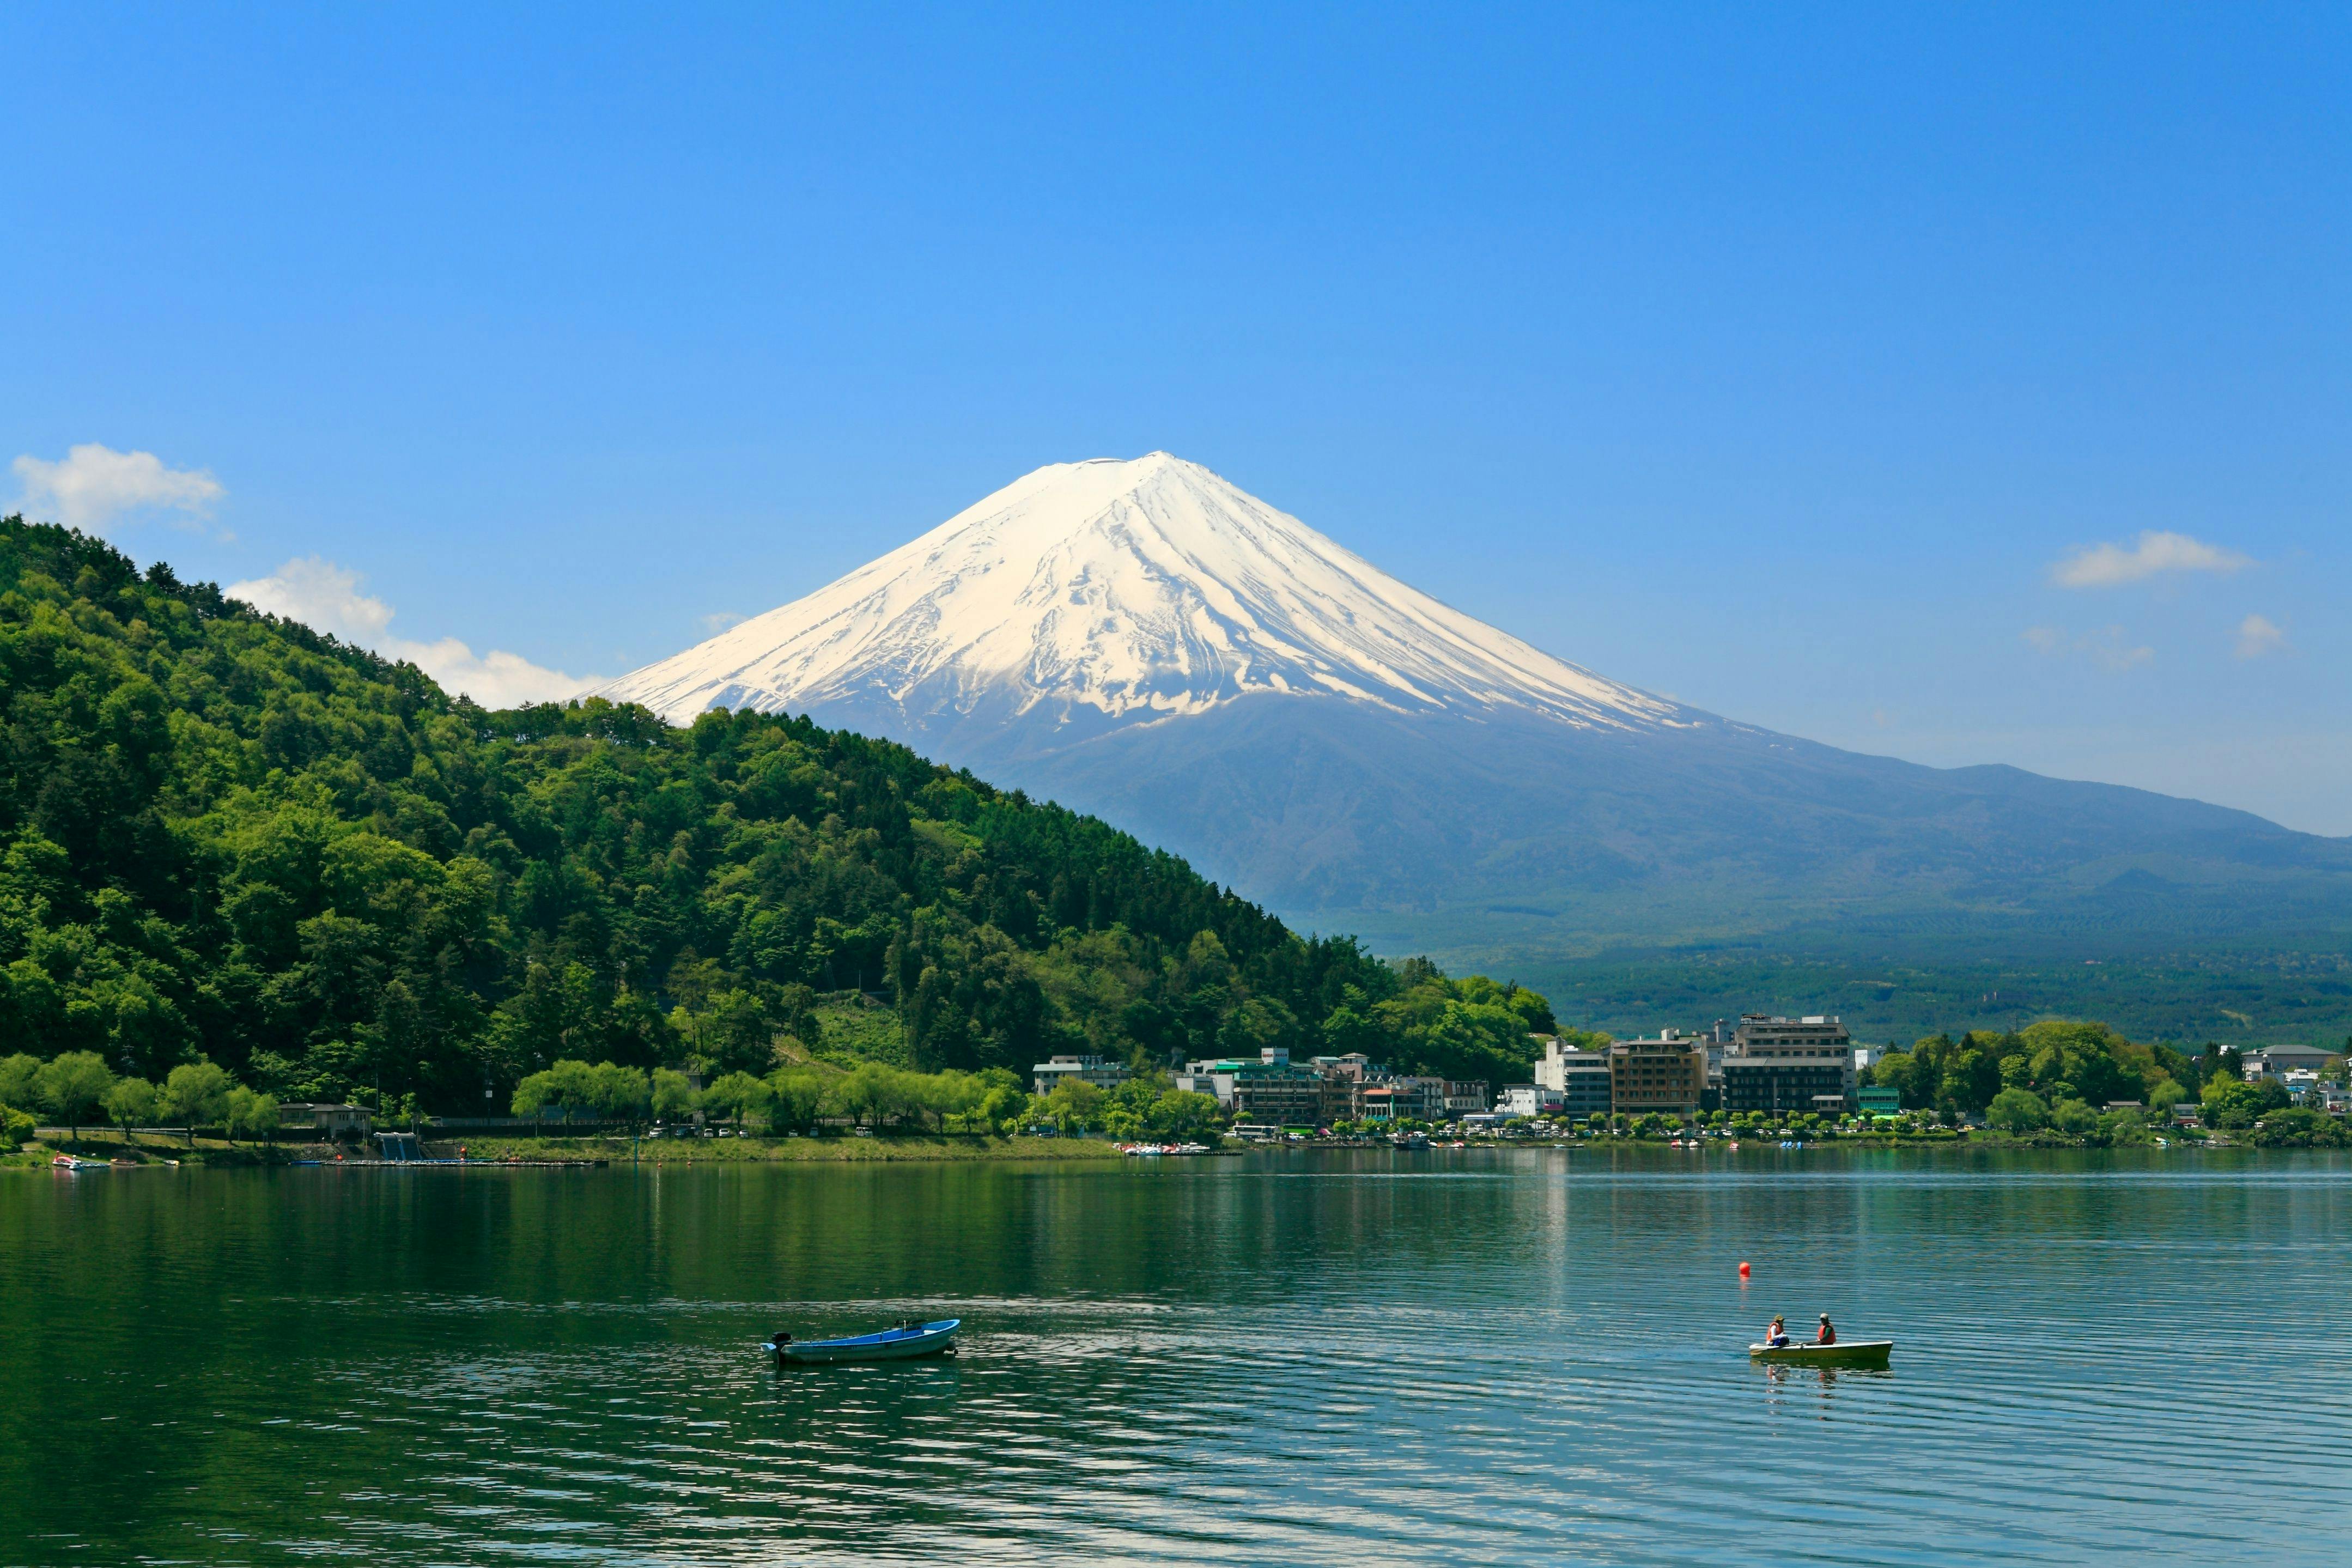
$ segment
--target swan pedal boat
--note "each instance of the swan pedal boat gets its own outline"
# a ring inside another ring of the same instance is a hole
[[[1750,1344],[1750,1360],[1766,1363],[1862,1368],[1888,1368],[1894,1342],[1841,1342],[1827,1345],[1799,1342],[1778,1347],[1760,1343]]]
[[[898,1327],[869,1334],[828,1340],[769,1342],[761,1348],[775,1354],[780,1363],[807,1363],[891,1361],[951,1352],[960,1318],[930,1321],[909,1327]]]

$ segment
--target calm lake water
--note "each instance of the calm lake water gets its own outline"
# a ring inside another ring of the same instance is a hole
[[[1658,1563],[2344,1562],[2352,1486],[2352,1163],[2330,1155],[1574,1152],[1307,1156],[1121,1165],[949,1165],[557,1172],[323,1170],[0,1176],[0,1563],[755,1563],[811,1560]],[[751,1347],[770,1331],[856,1331],[913,1310],[967,1321],[955,1361],[778,1372]],[[1824,1373],[1751,1367],[1743,1349],[1774,1310],[1805,1324],[1828,1309],[1848,1336],[1897,1339],[1892,1372]]]

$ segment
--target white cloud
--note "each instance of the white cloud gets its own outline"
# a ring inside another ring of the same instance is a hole
[[[2108,626],[2098,631],[2072,637],[2059,627],[2038,626],[2026,629],[2020,637],[2045,657],[2081,655],[2109,672],[2125,671],[2155,658],[2153,647],[2130,642],[2122,626]]]
[[[2242,659],[2256,658],[2282,647],[2287,639],[2284,629],[2265,616],[2259,614],[2249,614],[2237,628],[2236,657]]]
[[[463,692],[488,708],[506,708],[527,702],[554,700],[575,695],[596,681],[533,664],[516,654],[494,649],[478,656],[467,644],[452,637],[423,644],[386,634],[395,611],[383,600],[360,592],[361,574],[315,555],[288,561],[272,575],[229,585],[224,593],[265,612],[299,621],[397,660],[413,662],[448,690]]]
[[[730,611],[719,611],[698,616],[699,623],[709,635],[715,636],[730,629],[749,618],[744,615]]]
[[[361,574],[314,555],[288,561],[273,575],[230,584],[224,593],[267,613],[296,620],[350,641],[372,645],[383,635],[394,612],[383,601],[360,593]]]
[[[11,465],[22,486],[22,506],[68,526],[96,531],[124,512],[152,509],[176,511],[196,520],[206,516],[226,490],[208,470],[167,468],[152,452],[118,452],[96,442],[72,446],[64,460],[49,461],[23,454]]]
[[[2251,563],[2245,556],[2174,531],[2143,531],[2130,549],[2110,542],[2086,547],[2053,565],[2051,576],[2060,585],[2072,588],[2110,587],[2141,581],[2163,574],[2187,572],[2233,573]]]

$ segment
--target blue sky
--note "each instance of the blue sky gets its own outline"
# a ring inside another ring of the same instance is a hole
[[[11,95],[0,293],[0,494],[225,584],[281,575],[346,627],[513,690],[551,671],[612,676],[815,587],[1042,462],[1167,448],[1206,464],[1423,587],[1565,657],[1717,711],[1833,742],[1939,764],[1994,761],[2223,800],[2315,831],[2352,834],[2352,11],[2142,6],[960,9],[9,7],[0,17]]]

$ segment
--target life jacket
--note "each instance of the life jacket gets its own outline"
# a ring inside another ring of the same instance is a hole
[[[1836,1341],[1836,1334],[1832,1326],[1824,1320],[1820,1326],[1817,1342],[1822,1344],[1834,1344]]]

